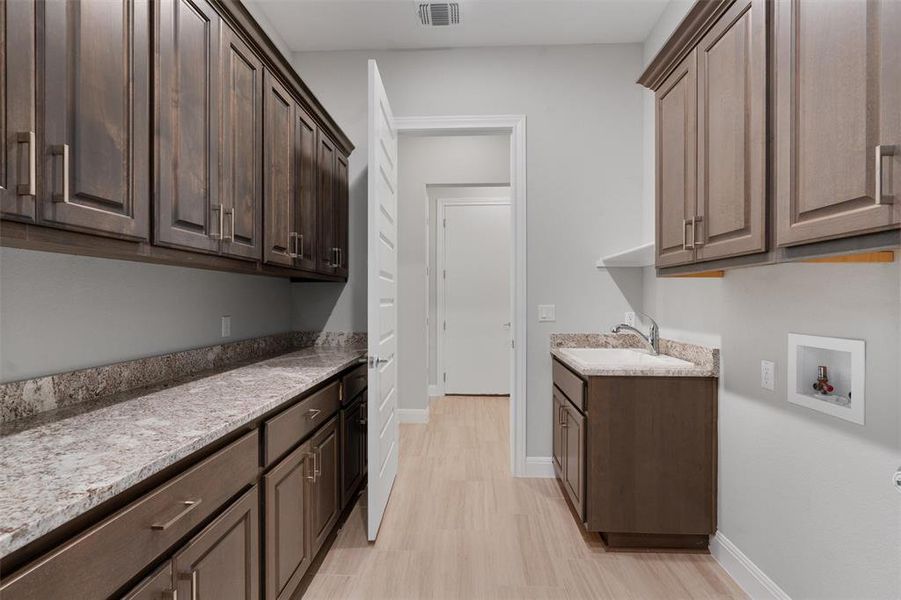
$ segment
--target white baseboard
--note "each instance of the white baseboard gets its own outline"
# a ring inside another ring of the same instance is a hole
[[[440,390],[438,385],[429,385],[428,390],[428,394],[430,398],[435,397],[439,397],[443,395]]]
[[[709,550],[713,557],[723,568],[753,600],[791,600],[789,595],[774,582],[736,546],[728,538],[718,531],[710,540]]]
[[[537,478],[551,478],[555,477],[552,460],[552,457],[534,457],[526,456],[524,477]]]
[[[400,423],[416,423],[421,424],[428,423],[429,419],[429,409],[428,407],[424,409],[404,409],[398,408],[397,411],[398,418]]]

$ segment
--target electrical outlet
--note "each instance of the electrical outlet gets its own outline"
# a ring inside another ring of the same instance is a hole
[[[635,321],[636,315],[634,311],[625,312],[624,323],[630,326],[635,327]]]
[[[221,337],[225,338],[231,336],[231,316],[227,315],[221,316]]]
[[[556,321],[555,312],[555,305],[538,305],[538,318],[539,322],[552,322]]]
[[[761,387],[768,390],[773,391],[775,390],[775,363],[771,361],[763,360],[761,362],[760,383]]]

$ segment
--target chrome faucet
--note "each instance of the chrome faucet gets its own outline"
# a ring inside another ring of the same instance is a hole
[[[632,326],[624,323],[618,324],[612,329],[612,333],[617,334],[626,331],[630,331],[636,334],[640,339],[646,343],[653,354],[658,356],[659,352],[659,328],[657,324],[651,317],[644,313],[635,312],[645,318],[651,323],[649,334],[647,336],[639,330]]]

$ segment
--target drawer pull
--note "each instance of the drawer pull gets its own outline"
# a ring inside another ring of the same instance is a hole
[[[58,155],[62,157],[62,189],[61,193],[52,193],[52,201],[57,202],[62,202],[66,204],[70,204],[70,186],[69,163],[70,152],[68,143],[60,145],[55,145],[51,146],[51,155]]]
[[[321,410],[319,409],[312,408],[307,411],[307,418],[311,420],[312,420],[316,419],[321,412]]]
[[[156,523],[151,525],[151,529],[162,531],[166,530],[201,504],[201,499],[193,500],[184,501],[181,503],[184,507],[181,511],[169,520],[163,523]]]

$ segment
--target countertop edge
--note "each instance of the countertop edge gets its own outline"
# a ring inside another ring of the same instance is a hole
[[[664,368],[620,369],[587,369],[570,359],[561,352],[564,348],[550,348],[550,354],[580,376],[585,377],[621,376],[630,377],[684,377],[707,378],[718,378],[718,374],[713,370],[697,365],[691,368]]]

